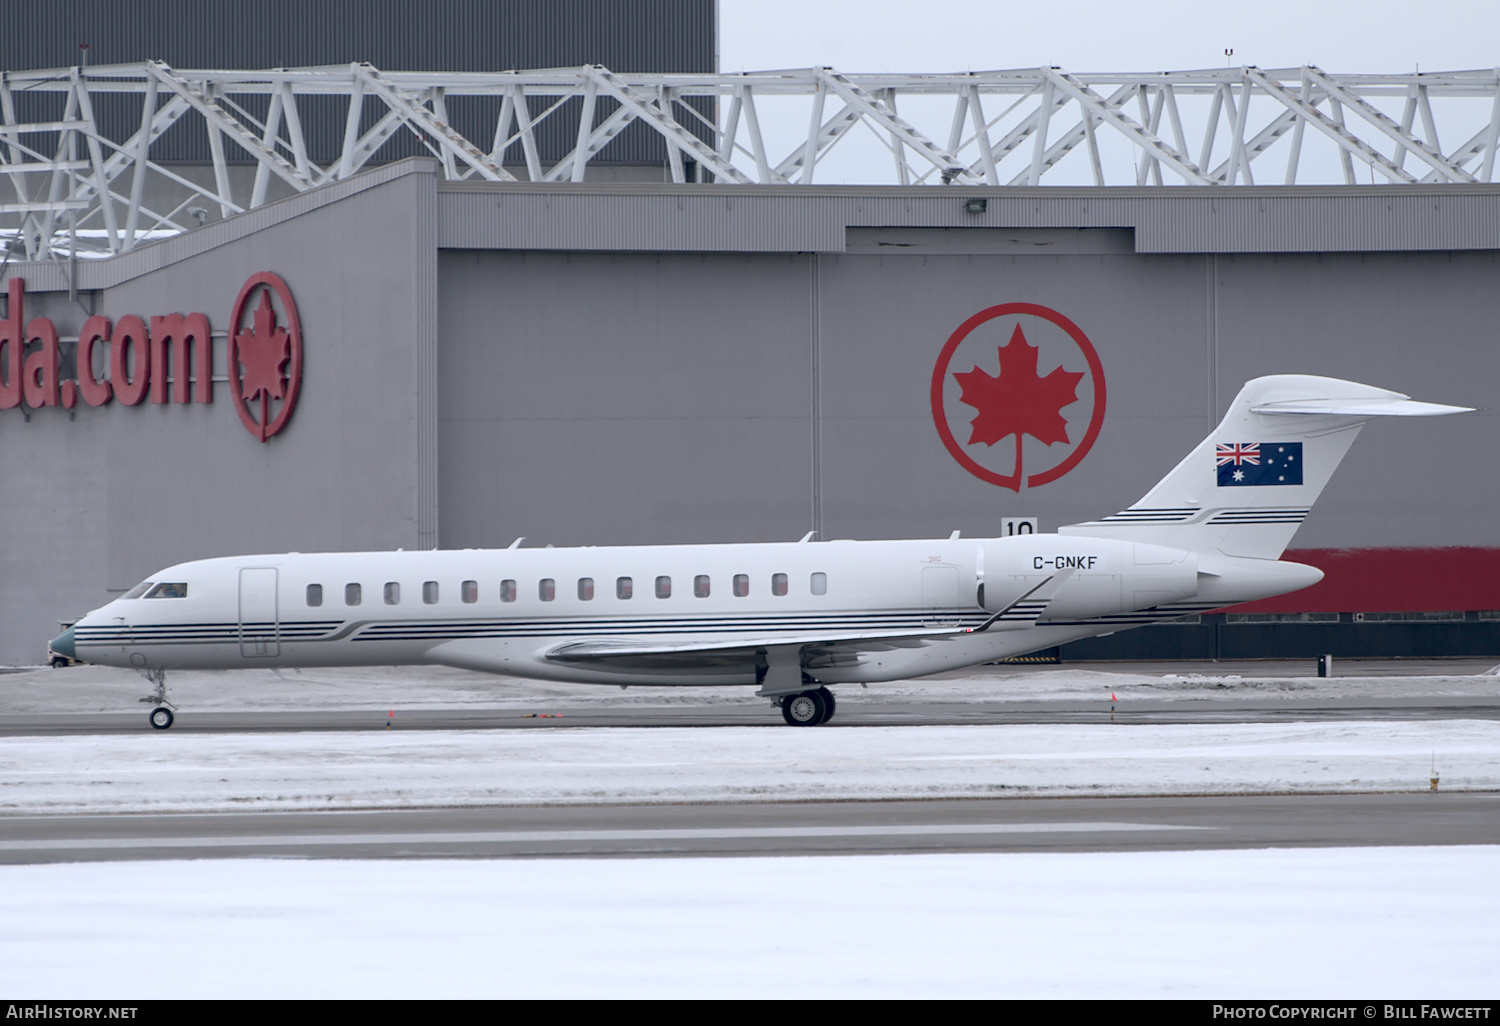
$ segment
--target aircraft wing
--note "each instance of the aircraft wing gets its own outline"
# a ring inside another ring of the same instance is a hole
[[[944,628],[880,632],[790,635],[768,635],[761,637],[739,637],[718,641],[649,644],[620,640],[608,640],[564,643],[548,651],[546,657],[555,661],[587,662],[633,657],[688,656],[694,655],[721,656],[751,656],[767,648],[838,644],[859,647],[867,644],[871,650],[895,647],[911,647],[931,639],[971,632],[975,627]]]
[[[853,632],[833,632],[801,635],[771,634],[760,637],[736,637],[713,641],[647,643],[625,640],[590,640],[564,643],[546,652],[546,658],[553,661],[641,668],[656,667],[721,666],[755,659],[760,653],[773,648],[809,648],[812,655],[825,655],[837,661],[864,653],[922,646],[954,637],[993,630],[1017,630],[1031,627],[1074,571],[1067,569],[1050,576],[999,611],[979,623],[932,628]]]

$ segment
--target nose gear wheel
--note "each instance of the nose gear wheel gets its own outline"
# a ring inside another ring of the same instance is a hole
[[[156,685],[153,693],[138,699],[144,703],[150,703],[156,706],[149,715],[148,722],[153,729],[162,730],[170,728],[174,721],[174,705],[168,696],[165,670],[158,668],[137,667],[138,671],[150,682]]]

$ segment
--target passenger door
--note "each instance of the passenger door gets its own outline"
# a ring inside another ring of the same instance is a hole
[[[239,638],[242,657],[270,657],[279,655],[279,620],[277,598],[277,570],[273,568],[245,568],[240,570],[239,585]]]

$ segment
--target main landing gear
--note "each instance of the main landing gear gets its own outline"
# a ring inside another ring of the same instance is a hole
[[[832,718],[836,705],[833,693],[817,679],[802,669],[800,646],[773,646],[761,652],[758,662],[756,681],[761,687],[756,693],[758,697],[769,698],[774,706],[780,707],[786,724],[794,726],[815,726],[825,723]]]
[[[153,729],[164,730],[170,728],[174,721],[174,706],[167,696],[165,670],[157,668],[138,668],[138,672],[156,686],[153,693],[138,699],[144,703],[150,703],[156,706],[149,715],[148,721]]]
[[[834,714],[837,703],[832,692],[825,685],[814,689],[783,696],[780,702],[782,714],[786,723],[793,726],[815,726],[828,722]]]

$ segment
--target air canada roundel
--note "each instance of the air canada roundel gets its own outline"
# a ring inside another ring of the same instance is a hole
[[[930,397],[934,423],[946,449],[963,468],[984,481],[1017,491],[1055,481],[1076,467],[1096,441],[1105,415],[1106,385],[1102,366],[1093,345],[1078,326],[1054,309],[1030,303],[1008,303],[983,309],[963,322],[946,341],[932,373]]]
[[[285,427],[295,408],[302,372],[302,339],[297,309],[289,288],[278,275],[263,271],[248,278],[236,299],[229,327],[228,373],[231,396],[244,426],[263,443]]]

